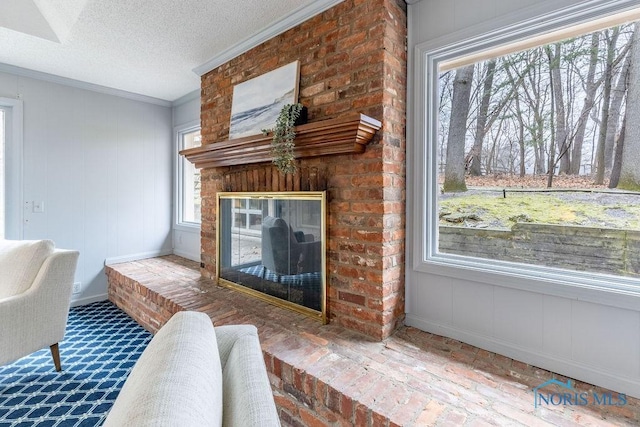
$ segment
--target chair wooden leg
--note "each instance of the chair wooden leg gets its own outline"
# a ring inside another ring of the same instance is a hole
[[[60,372],[61,370],[61,364],[59,350],[58,343],[51,345],[50,348],[51,353],[54,363],[56,370],[56,371]]]

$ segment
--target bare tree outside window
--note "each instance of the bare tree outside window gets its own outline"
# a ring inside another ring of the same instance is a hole
[[[640,125],[640,51],[640,23],[623,24],[516,52],[496,56],[474,63],[461,58],[445,63],[439,73],[438,144],[439,219],[438,252],[443,253],[635,277],[640,275],[640,220]],[[446,68],[455,62],[459,68]]]

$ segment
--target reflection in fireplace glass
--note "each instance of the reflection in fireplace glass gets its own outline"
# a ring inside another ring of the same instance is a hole
[[[325,322],[325,192],[300,192],[296,193],[218,193],[218,276],[220,283],[238,289],[280,305],[317,317]]]

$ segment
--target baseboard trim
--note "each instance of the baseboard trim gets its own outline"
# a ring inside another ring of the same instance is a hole
[[[174,252],[170,249],[162,249],[155,251],[151,251],[140,253],[121,256],[117,257],[113,257],[105,259],[105,265],[109,265],[138,260],[156,257],[170,255]]]
[[[81,306],[90,304],[95,302],[99,302],[103,301],[108,300],[108,294],[104,293],[106,294],[101,294],[83,298],[76,299],[72,299],[71,303],[71,307]]]
[[[461,329],[448,325],[444,325],[407,314],[405,321],[406,325],[415,327],[424,331],[458,340],[495,353],[578,380],[602,387],[640,399],[640,382],[608,372],[568,359],[538,352],[491,337],[470,331]]]

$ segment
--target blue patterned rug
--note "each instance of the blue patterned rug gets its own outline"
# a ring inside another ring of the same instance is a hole
[[[0,367],[0,427],[45,426],[67,427],[76,426],[98,426],[102,424],[132,367],[150,340],[151,334],[111,303],[106,301],[70,309],[65,339],[60,343],[60,352],[63,371],[59,373],[55,371],[49,349],[43,349],[12,364]]]

